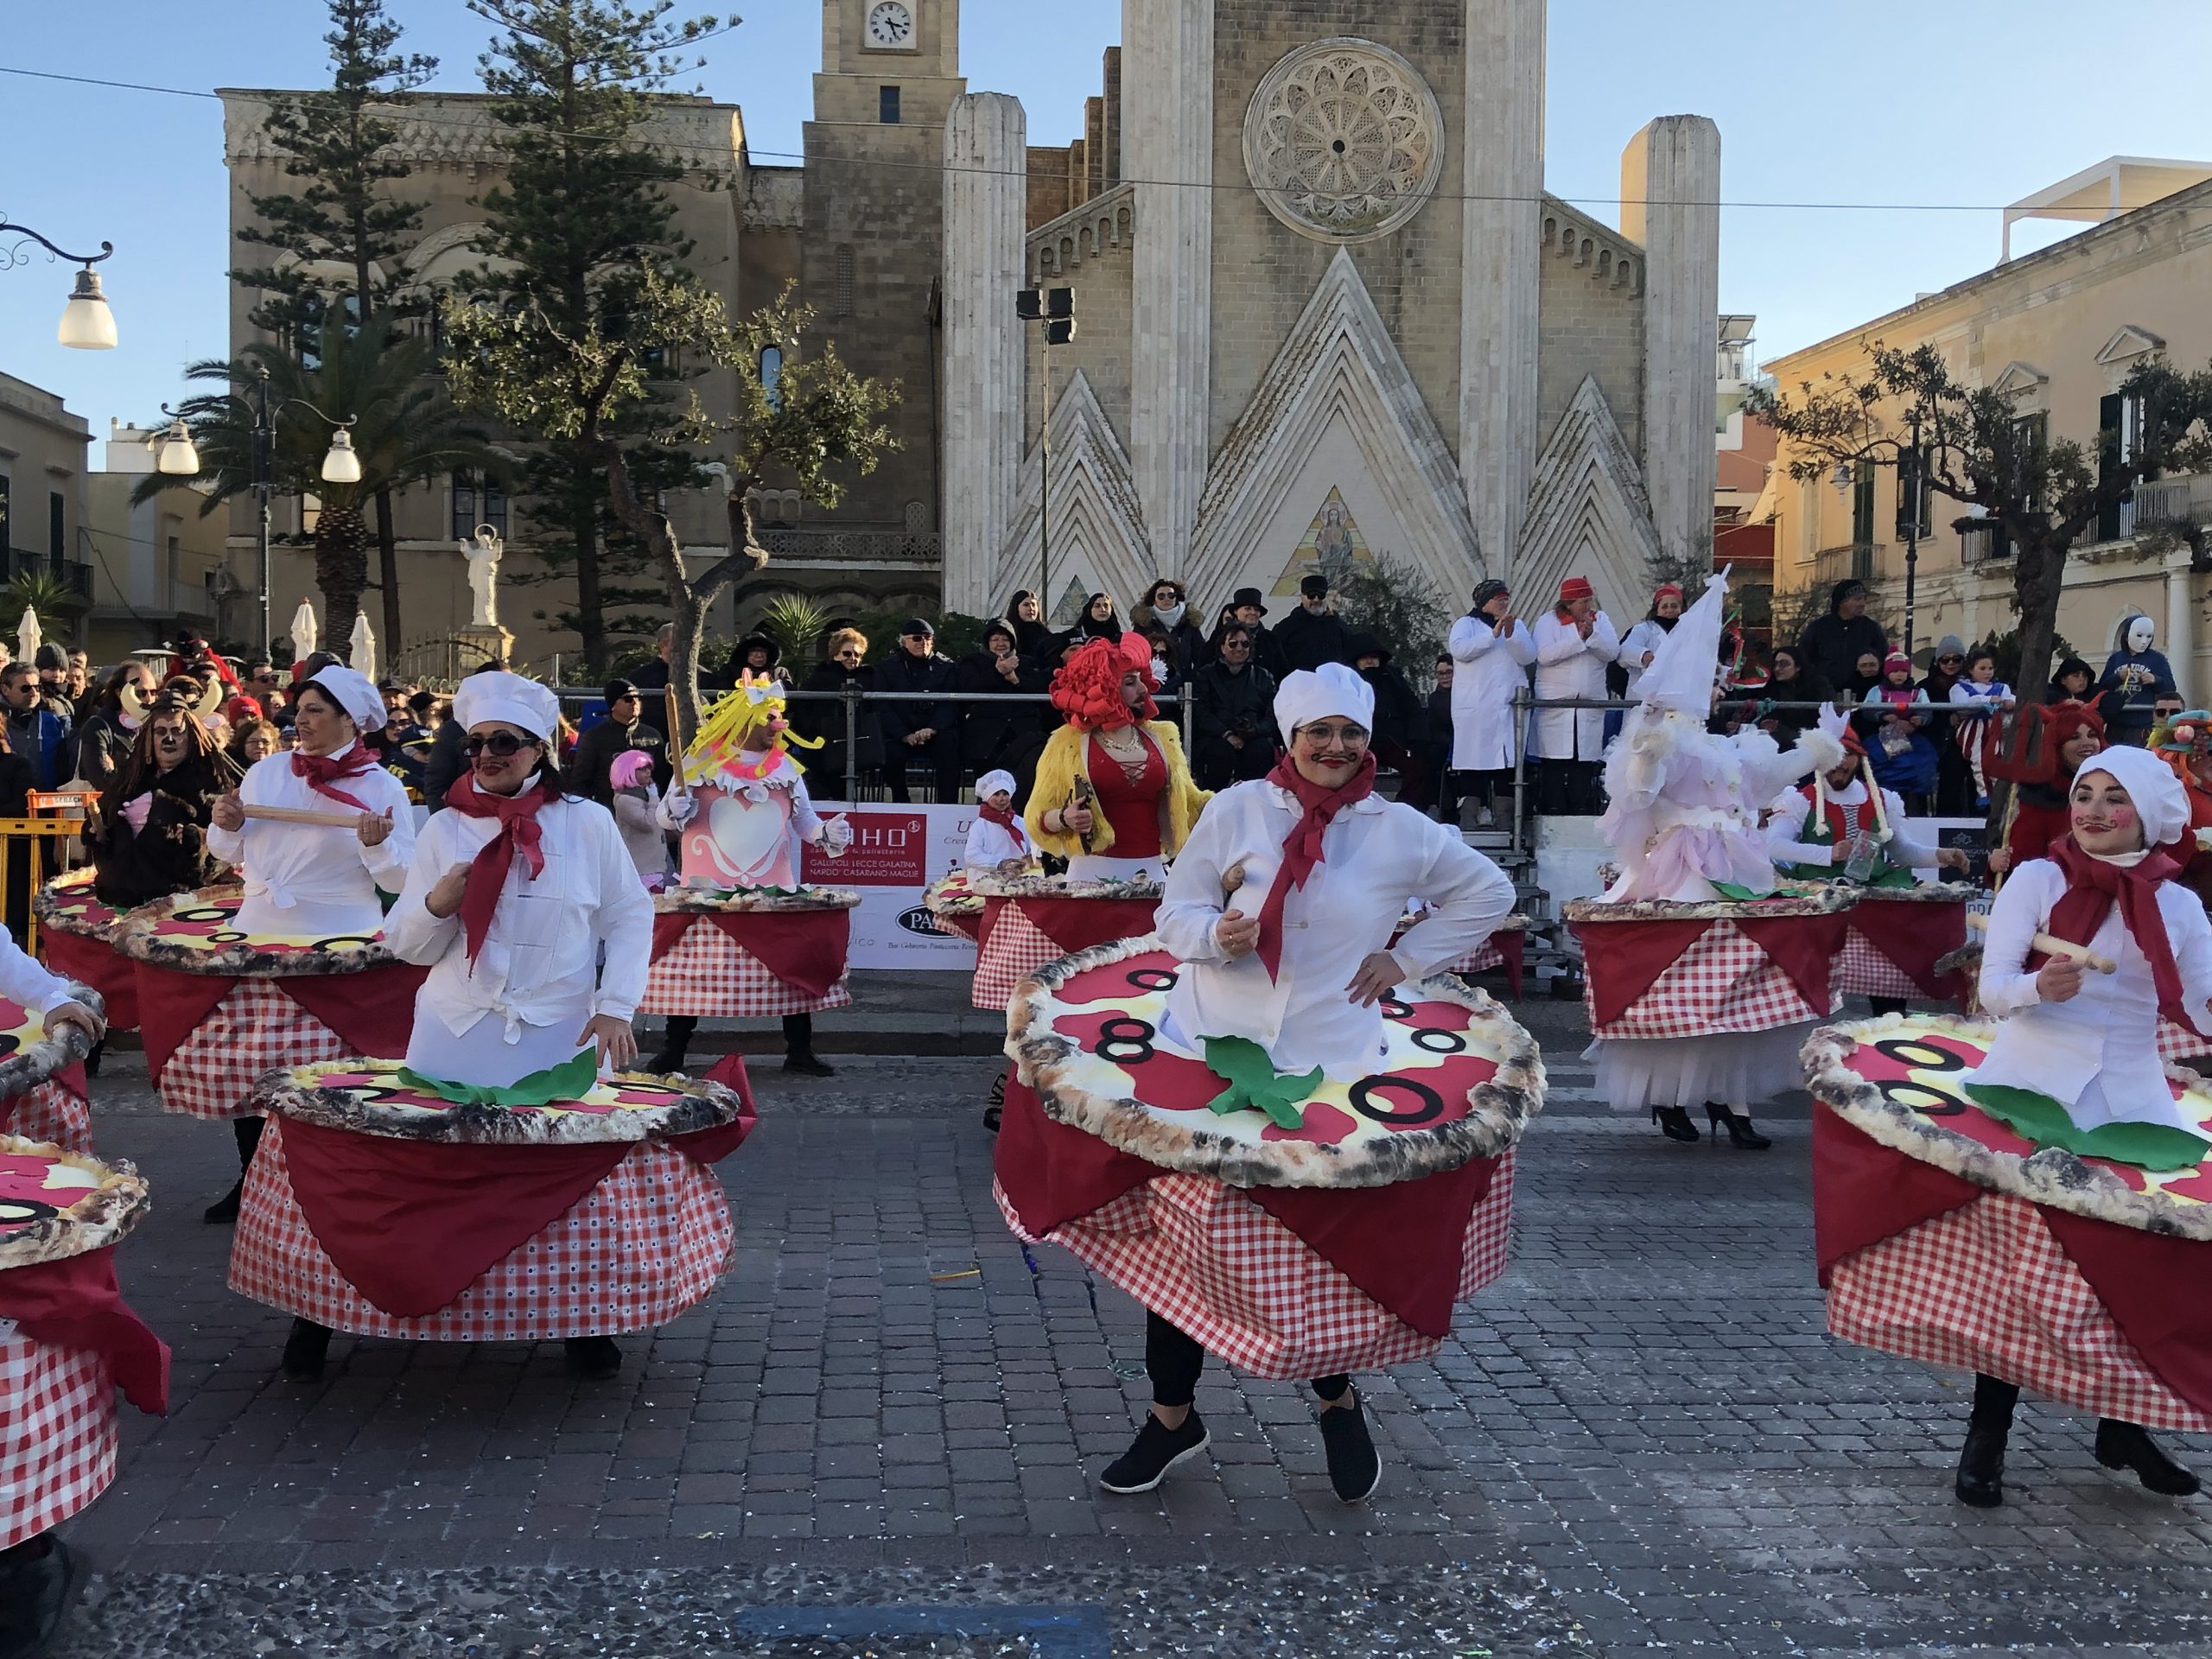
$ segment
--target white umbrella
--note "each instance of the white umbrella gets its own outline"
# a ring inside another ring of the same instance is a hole
[[[303,598],[290,625],[289,632],[294,646],[295,660],[302,660],[315,652],[319,632],[315,613],[309,601]]]
[[[33,662],[42,642],[41,627],[35,609],[27,606],[22,613],[17,632],[18,661]]]
[[[349,647],[349,663],[352,667],[373,683],[377,680],[376,641],[365,613],[358,611]]]

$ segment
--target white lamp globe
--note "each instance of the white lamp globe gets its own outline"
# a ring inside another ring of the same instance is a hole
[[[58,343],[65,347],[89,350],[115,349],[118,342],[115,320],[105,296],[98,273],[86,267],[78,271],[73,291],[64,310],[57,333]]]

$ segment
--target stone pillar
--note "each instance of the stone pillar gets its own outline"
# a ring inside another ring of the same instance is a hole
[[[944,130],[943,352],[944,519],[943,594],[946,608],[974,615],[995,614],[1007,596],[992,592],[998,559],[1012,532],[1022,460],[1025,346],[1014,302],[1024,278],[1027,160],[1025,112],[1018,99],[988,92],[961,96],[950,107]]]
[[[2159,632],[2159,643],[2166,654],[2174,676],[2177,690],[2186,706],[2193,706],[2190,687],[2203,683],[2198,671],[2196,621],[2197,611],[2191,593],[2193,580],[2184,551],[2164,572],[2164,623]]]
[[[1160,575],[1183,575],[1208,462],[1213,155],[1213,0],[1123,0],[1122,167],[1135,184],[1130,459],[1154,561]]]
[[[1710,563],[1717,460],[1714,427],[1718,348],[1720,140],[1717,126],[1705,117],[1682,116],[1656,119],[1637,134],[1623,155],[1623,234],[1645,247],[1645,348],[1643,400],[1644,474],[1661,547],[1669,559]]]
[[[1459,459],[1479,550],[1488,574],[1512,582],[1516,579],[1516,550],[1538,448],[1538,363],[1546,0],[1467,0],[1464,171],[1463,267],[1460,340]]]

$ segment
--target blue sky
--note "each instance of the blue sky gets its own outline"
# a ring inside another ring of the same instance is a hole
[[[2183,97],[2158,98],[2159,74],[2100,41],[2073,0],[1939,0],[1905,14],[1852,0],[1551,0],[1548,184],[1612,223],[1621,147],[1653,115],[1692,112],[1713,116],[1724,133],[1724,195],[1730,203],[1877,204],[1872,208],[1733,205],[1724,213],[1722,307],[1758,315],[1762,358],[1811,342],[1995,263],[2001,206],[2113,154],[2212,158],[2212,129]],[[0,368],[60,392],[103,434],[110,415],[142,418],[179,392],[181,364],[224,351],[224,189],[219,105],[213,101],[0,76],[13,138],[0,210],[75,250],[115,241],[105,273],[123,337],[113,353],[69,353],[53,342],[69,273],[41,261],[0,273]],[[15,5],[0,51],[0,66],[187,88],[310,84],[322,73],[321,0],[235,0],[188,14],[168,0],[111,0],[101,7]],[[1024,100],[1035,143],[1064,143],[1078,130],[1082,98],[1096,90],[1100,53],[1119,37],[1120,0],[965,0],[963,52],[971,89],[1013,92]],[[741,29],[714,43],[697,80],[710,95],[741,105],[756,152],[797,152],[820,49],[818,0],[755,0]],[[456,0],[391,0],[411,48],[444,59],[436,86],[474,91],[474,60],[491,31]],[[2127,35],[2166,66],[2212,62],[2212,8],[2201,0],[2133,0]],[[2023,248],[2063,232],[2023,227]]]

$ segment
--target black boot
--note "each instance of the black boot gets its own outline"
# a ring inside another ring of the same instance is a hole
[[[665,1019],[662,1050],[645,1064],[645,1070],[651,1073],[674,1074],[683,1072],[688,1049],[699,1022],[696,1016],[671,1015]]]
[[[1869,1001],[1872,1014],[1878,1018],[1892,1014],[1904,1014],[1910,1011],[1910,1000],[1904,998],[1870,996]]]
[[[1686,1109],[1678,1106],[1666,1107],[1654,1105],[1651,1109],[1653,1122],[1660,1125],[1666,1138],[1680,1142],[1694,1143],[1701,1138],[1699,1131],[1690,1119]]]
[[[100,1041],[94,1043],[85,1058],[84,1065],[86,1077],[97,1077],[100,1072],[100,1068],[105,1049],[105,1037]]]
[[[226,1224],[235,1223],[238,1217],[243,1189],[243,1172],[250,1167],[265,1127],[265,1120],[259,1116],[238,1117],[232,1120],[234,1135],[239,1154],[242,1174],[239,1181],[219,1200],[203,1211],[203,1221],[210,1224]]]
[[[327,1347],[334,1332],[328,1327],[303,1318],[295,1318],[283,1353],[282,1364],[283,1374],[288,1382],[311,1382],[320,1379],[323,1371]]]
[[[613,1339],[604,1336],[565,1338],[564,1355],[567,1367],[571,1374],[588,1380],[603,1381],[613,1378],[619,1374],[621,1359],[620,1351]]]
[[[2005,1453],[2019,1390],[2017,1386],[1986,1375],[1978,1374],[1973,1409],[1955,1481],[1955,1494],[1960,1502],[1976,1508],[1996,1508],[2003,1503],[2002,1477]]]
[[[1745,1150],[1764,1150],[1771,1147],[1770,1139],[1757,1132],[1747,1115],[1738,1115],[1727,1106],[1708,1102],[1706,1108],[1716,1137],[1724,1128],[1735,1148]]]
[[[2158,1446],[2148,1432],[2139,1426],[2111,1419],[2100,1420],[2094,1447],[2096,1460],[2106,1468],[2132,1470],[2146,1489],[2162,1495],[2187,1497],[2199,1491],[2202,1481],[2193,1472],[2175,1462]]]
[[[835,1075],[834,1069],[818,1058],[812,1051],[813,1024],[810,1013],[783,1015],[782,1026],[786,1051],[784,1070],[813,1077],[828,1077]]]
[[[0,1553],[0,1659],[31,1659],[48,1651],[79,1591],[84,1573],[81,1561],[57,1539],[46,1533]]]
[[[999,1134],[1001,1128],[1007,1077],[1005,1071],[1001,1071],[995,1075],[982,1117],[984,1126],[994,1135]]]

